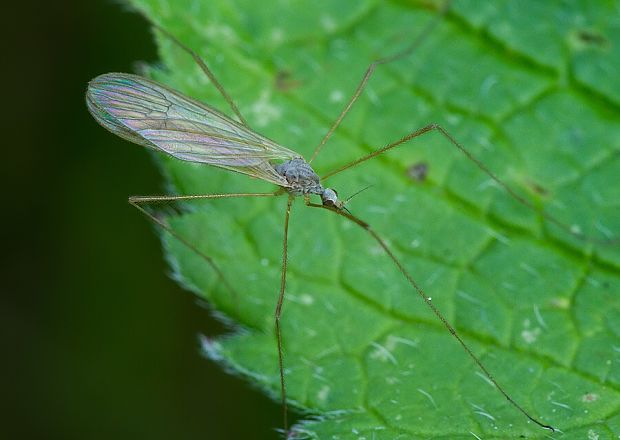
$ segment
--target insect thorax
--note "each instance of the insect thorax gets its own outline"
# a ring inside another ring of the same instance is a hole
[[[323,195],[324,187],[320,183],[320,178],[306,161],[301,158],[296,158],[277,165],[275,167],[276,172],[285,178],[291,187],[286,188],[288,192],[294,195],[313,194]]]

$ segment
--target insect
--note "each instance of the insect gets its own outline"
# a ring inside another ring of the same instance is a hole
[[[282,339],[281,322],[286,286],[289,218],[294,197],[301,196],[308,207],[326,210],[347,220],[360,227],[369,234],[393,262],[406,280],[483,371],[485,375],[508,400],[530,420],[542,427],[551,430],[555,428],[536,419],[511,398],[469,348],[424,292],[384,239],[367,223],[346,210],[346,201],[340,199],[335,190],[324,185],[325,180],[430,132],[438,133],[470,159],[495,182],[524,205],[534,208],[532,204],[514,192],[458,143],[454,137],[440,125],[432,124],[416,130],[394,142],[332,171],[320,178],[311,165],[361,94],[377,66],[408,56],[421,43],[419,38],[402,52],[372,64],[351,98],[308,160],[292,150],[284,147],[250,129],[241,113],[207,66],[197,55],[177,41],[173,40],[190,53],[229,104],[238,121],[231,119],[218,111],[152,80],[129,74],[104,74],[92,80],[87,91],[87,102],[90,112],[101,125],[125,139],[182,160],[206,164],[255,177],[276,185],[281,189],[268,193],[243,193],[196,195],[130,197],[129,202],[204,258],[226,284],[226,278],[212,258],[199,250],[159,219],[144,209],[143,205],[154,202],[187,201],[206,199],[253,197],[261,198],[288,195],[284,219],[283,250],[280,285],[275,313],[275,322],[284,430],[288,430],[285,361]],[[547,220],[573,233],[554,217],[546,216]],[[433,21],[420,35],[427,35],[437,21]],[[310,196],[319,196],[321,203],[313,203]]]

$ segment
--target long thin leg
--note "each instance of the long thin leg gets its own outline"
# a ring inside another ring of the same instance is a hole
[[[606,239],[602,240],[591,237],[562,222],[550,214],[543,212],[528,200],[519,194],[498,177],[479,159],[473,155],[447,131],[438,124],[430,124],[408,134],[402,138],[338,168],[329,172],[320,178],[323,181],[328,178],[371,159],[427,133],[433,131],[437,131],[487,175],[519,203],[540,215],[546,220],[581,240],[595,243],[608,245],[620,243],[620,238]]]
[[[402,274],[426,304],[443,324],[452,336],[458,341],[461,346],[498,390],[509,402],[512,405],[530,420],[541,427],[555,432],[555,428],[549,425],[543,423],[533,417],[511,397],[497,381],[490,372],[478,358],[464,341],[458,334],[455,329],[447,320],[421,288],[381,237],[371,228],[369,224],[347,212],[332,207],[311,203],[305,203],[310,207],[327,209],[353,222],[368,232],[376,242],[380,245]]]
[[[451,0],[447,0],[440,10],[438,15],[426,25],[409,46],[403,50],[390,56],[373,61],[367,68],[364,75],[358,85],[353,94],[339,115],[333,123],[328,131],[316,147],[309,161],[310,164],[316,157],[340,124],[353,105],[357,100],[363,91],[378,66],[405,58],[412,54],[422,43],[440,21],[447,12],[451,4]]]
[[[285,433],[288,433],[287,407],[283,357],[283,351],[280,320],[281,316],[284,297],[286,284],[288,236],[289,221],[291,208],[294,197],[289,194],[285,216],[284,228],[283,249],[280,290],[274,316],[275,316],[275,327],[277,340],[279,372],[280,376],[281,394],[281,402],[283,414],[283,425]]]
[[[142,205],[166,202],[174,202],[192,200],[230,198],[249,197],[269,197],[279,195],[279,193],[232,193],[230,194],[214,194],[196,195],[174,196],[132,196],[128,198],[128,202],[146,216],[147,218],[160,227],[184,245],[205,261],[215,271],[231,293],[233,301],[236,305],[237,299],[237,294],[235,290],[226,278],[221,270],[215,263],[212,258],[200,250],[190,242],[181,236],[163,221],[146,210]]]
[[[189,54],[199,66],[229,105],[232,110],[242,124],[249,128],[247,122],[238,109],[232,98],[229,95],[202,58],[194,51],[180,41],[165,29],[151,21],[151,25],[157,29],[178,46]]]

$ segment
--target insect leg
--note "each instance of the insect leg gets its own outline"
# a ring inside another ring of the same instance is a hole
[[[143,205],[158,203],[211,199],[249,197],[267,197],[279,195],[277,193],[233,193],[229,194],[214,194],[196,195],[174,196],[132,196],[128,198],[128,202],[142,213],[151,221],[160,227],[201,258],[216,272],[231,293],[232,300],[237,305],[237,294],[235,290],[225,277],[224,274],[211,257],[203,252],[190,242],[180,235],[161,219],[149,212]]]
[[[574,228],[564,223],[553,216],[540,210],[530,201],[519,194],[489,169],[481,160],[476,157],[460,143],[446,130],[438,124],[429,124],[408,134],[400,139],[327,173],[320,178],[324,180],[343,171],[358,165],[425,134],[434,131],[438,132],[471,161],[483,172],[487,175],[513,198],[522,205],[540,215],[546,220],[575,237],[581,240],[599,244],[611,245],[620,243],[620,238],[602,239],[596,239],[580,232]]]
[[[533,417],[511,397],[497,381],[490,372],[473,352],[439,310],[425,293],[421,286],[416,281],[388,246],[386,242],[371,228],[369,224],[347,212],[332,207],[306,202],[307,206],[326,209],[335,213],[343,217],[356,224],[369,233],[371,237],[375,240],[397,267],[407,281],[442,323],[449,332],[458,342],[465,351],[473,360],[476,365],[481,369],[484,374],[495,386],[498,390],[508,401],[513,406],[530,420],[541,427],[555,432],[557,430],[549,425],[543,423]]]
[[[157,24],[151,22],[152,26],[158,30],[179,47],[190,55],[216,88],[221,95],[226,101],[241,123],[245,126],[249,128],[247,122],[238,109],[232,98],[229,95],[202,58],[193,50],[187,46],[166,30]]]
[[[283,423],[284,431],[288,434],[287,408],[283,358],[283,353],[280,320],[281,316],[286,284],[288,236],[288,232],[290,213],[292,204],[294,197],[289,194],[285,217],[284,228],[283,249],[280,290],[274,316],[275,318],[275,325],[278,353],[278,362],[280,378],[281,392],[281,399],[283,415]]]
[[[422,30],[408,47],[401,51],[390,56],[373,61],[367,68],[362,78],[351,97],[346,104],[341,112],[317,146],[308,162],[311,163],[316,157],[350,110],[361,94],[378,66],[405,58],[412,54],[423,42],[447,12],[451,4],[451,0],[447,0],[439,10],[439,14],[430,21]]]

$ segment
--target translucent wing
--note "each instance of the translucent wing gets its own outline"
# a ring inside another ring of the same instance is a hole
[[[251,130],[210,107],[158,83],[136,75],[117,73],[109,73],[97,77],[89,83],[86,98],[89,111],[100,124],[113,133],[129,141],[169,154],[178,159],[208,164],[253,176],[286,187],[290,185],[274,170],[271,160],[287,160],[301,157],[298,153],[283,147]]]

